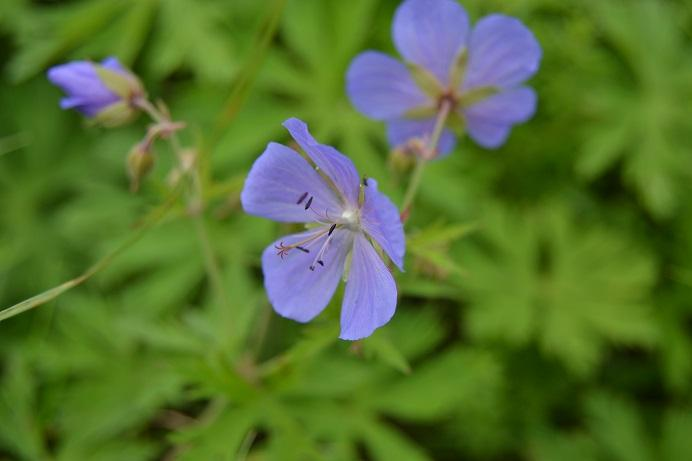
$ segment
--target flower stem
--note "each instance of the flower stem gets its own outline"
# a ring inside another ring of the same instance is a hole
[[[408,187],[406,191],[401,209],[401,218],[402,222],[406,222],[410,215],[410,210],[420,185],[425,167],[430,159],[434,158],[446,122],[452,107],[452,102],[447,99],[443,99],[440,105],[433,131],[424,152],[422,152],[417,157],[416,165],[411,176]]]
[[[230,311],[230,302],[223,286],[223,279],[219,263],[214,252],[203,214],[204,202],[204,194],[199,162],[197,156],[190,162],[175,131],[167,137],[171,149],[177,157],[180,169],[185,179],[188,183],[187,203],[188,213],[193,221],[197,238],[200,245],[206,271],[212,286],[223,307]],[[166,109],[159,110],[149,101],[145,99],[136,100],[136,105],[149,115],[154,122],[161,123],[173,123]]]
[[[80,285],[102,270],[109,266],[114,259],[141,239],[149,230],[157,225],[167,214],[177,201],[180,188],[176,188],[166,202],[154,211],[147,220],[142,223],[135,233],[130,236],[127,240],[114,250],[106,255],[79,276],[21,302],[15,305],[0,311],[0,322],[37,307],[46,303],[56,298],[66,291]]]

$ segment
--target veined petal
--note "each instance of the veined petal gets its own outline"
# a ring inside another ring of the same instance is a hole
[[[316,242],[309,254],[293,248],[283,259],[278,255],[275,246],[282,243],[286,245],[295,244],[325,230],[319,229],[284,237],[266,248],[262,256],[262,264],[265,287],[270,301],[276,312],[285,317],[301,322],[308,322],[318,315],[328,304],[334,293],[343,273],[346,257],[352,246],[353,232],[337,229],[333,234],[332,239],[323,256],[324,266],[317,265],[314,271],[310,269],[316,254],[325,237]]]
[[[485,148],[492,149],[500,147],[506,140],[511,130],[511,124],[497,123],[490,121],[486,121],[473,119],[469,119],[466,126],[470,136],[476,143]]]
[[[403,259],[405,251],[405,237],[398,209],[388,197],[378,191],[377,182],[369,177],[364,192],[364,201],[361,214],[361,223],[366,233],[376,241],[399,269],[403,271]]]
[[[496,122],[508,123],[512,124],[526,121],[534,115],[536,108],[537,97],[535,92],[532,88],[526,87],[520,87],[501,92],[464,109],[464,113],[467,118],[473,118]]]
[[[294,139],[307,154],[317,167],[325,173],[333,182],[347,205],[356,206],[358,198],[360,179],[357,171],[351,160],[332,147],[318,143],[310,133],[306,123],[296,118],[291,118],[282,123]]]
[[[358,233],[355,237],[350,271],[345,291],[341,314],[341,329],[340,338],[347,340],[357,340],[368,336],[391,319],[395,311],[397,299],[397,289],[393,277],[375,250],[362,233]]]
[[[289,148],[277,143],[270,143],[262,154],[254,163],[246,180],[241,196],[242,207],[247,213],[283,222],[314,222],[327,214],[336,215],[341,214],[342,206],[338,198],[324,180],[301,155]],[[309,201],[310,209],[305,209]]]
[[[498,14],[494,14],[482,18],[474,27],[469,44],[469,60],[463,89],[488,86],[503,88],[508,88],[522,83],[535,74],[539,67],[542,51],[540,46],[533,34],[522,22],[515,18]]]
[[[429,99],[415,83],[409,71],[404,64],[385,54],[373,51],[366,51],[355,58],[348,69],[346,78],[348,95],[351,101],[358,111],[374,119],[383,120],[402,116],[408,111],[431,103]]]
[[[499,93],[475,104],[463,110],[470,136],[480,145],[487,148],[496,148],[504,143],[513,124],[524,122],[530,118],[535,113],[537,96],[533,89],[526,87],[520,87]]]
[[[394,148],[400,147],[404,145],[412,139],[419,139],[423,140],[427,143],[431,136],[436,122],[436,118],[430,118],[421,120],[403,119],[392,120],[387,123],[387,136],[389,144]],[[439,157],[445,156],[453,150],[456,144],[456,136],[449,130],[444,128],[437,147]]]
[[[393,25],[393,40],[400,54],[408,61],[426,68],[444,85],[448,84],[450,68],[459,52],[466,46],[469,30],[469,23],[467,14],[460,4],[452,0],[406,0],[398,8],[395,14]]]

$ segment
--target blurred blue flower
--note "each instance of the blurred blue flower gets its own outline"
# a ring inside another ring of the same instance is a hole
[[[378,51],[367,51],[354,58],[347,73],[347,92],[354,106],[366,116],[387,122],[388,141],[394,147],[402,147],[413,139],[424,140],[432,133],[437,111],[444,100],[452,106],[452,113],[448,126],[463,128],[477,144],[487,148],[496,148],[504,143],[513,125],[527,121],[535,113],[536,97],[534,90],[521,85],[538,71],[542,52],[539,44],[530,30],[515,18],[497,14],[484,17],[471,30],[467,15],[462,6],[452,0],[406,0],[396,10],[393,25],[393,39],[396,47],[405,60],[406,64]],[[438,146],[438,153],[444,154],[453,150],[456,136],[445,128]]]
[[[100,64],[88,61],[75,61],[52,67],[48,72],[48,79],[67,94],[60,102],[60,107],[64,109],[74,109],[90,118],[97,117],[107,112],[111,112],[119,118],[127,118],[133,111],[131,105],[135,98],[142,96],[144,92],[139,79],[121,65],[117,58],[109,57]]]
[[[387,197],[378,191],[376,182],[371,179],[361,181],[351,160],[330,146],[319,144],[309,132],[306,123],[292,117],[283,124],[316,167],[291,148],[275,143],[270,143],[251,169],[241,195],[242,208],[248,213],[283,222],[307,223],[307,231],[283,237],[266,248],[261,257],[266,290],[273,307],[280,315],[301,322],[308,322],[318,315],[329,303],[342,276],[347,280],[342,307],[340,339],[354,340],[366,337],[390,320],[394,313],[397,300],[397,289],[392,275],[371,242],[376,242],[398,268],[402,270],[405,247],[405,237],[397,208]]]

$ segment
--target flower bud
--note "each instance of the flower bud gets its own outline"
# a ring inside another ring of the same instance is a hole
[[[151,147],[151,143],[146,140],[136,144],[130,151],[127,158],[127,169],[131,184],[131,189],[134,193],[138,190],[142,180],[153,168],[155,160]]]
[[[389,161],[390,168],[396,172],[401,173],[405,173],[411,170],[415,166],[416,160],[416,155],[406,146],[402,146],[394,149],[390,152]]]
[[[122,66],[116,58],[111,57],[104,60],[100,64],[88,61],[75,61],[53,67],[48,72],[48,77],[51,82],[62,89],[67,95],[59,102],[62,109],[74,109],[96,122],[105,126],[116,126],[130,121],[139,112],[134,102],[145,95],[144,89],[138,78]]]

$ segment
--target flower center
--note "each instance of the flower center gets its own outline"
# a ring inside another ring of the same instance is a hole
[[[342,223],[348,227],[356,226],[359,222],[359,211],[351,209],[348,209],[342,212],[341,218],[344,222]]]

